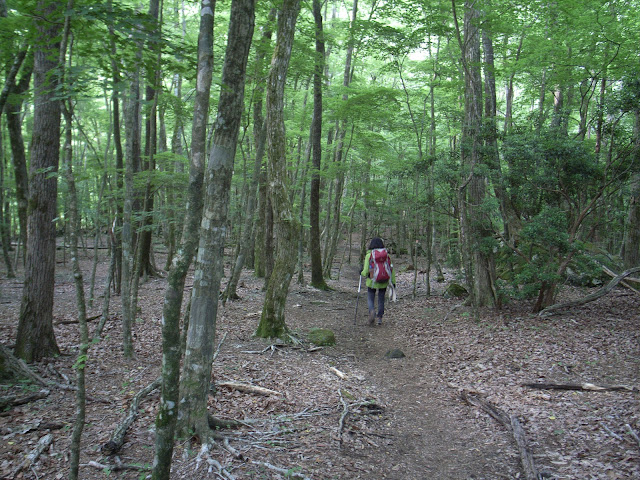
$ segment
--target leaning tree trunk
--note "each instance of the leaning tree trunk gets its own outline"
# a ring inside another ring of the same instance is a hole
[[[191,300],[190,315],[180,395],[180,429],[185,435],[195,433],[204,444],[210,439],[210,433],[207,416],[207,402],[211,381],[211,365],[213,360],[219,289],[224,268],[223,261],[224,245],[226,234],[230,191],[238,133],[242,117],[246,68],[249,49],[254,28],[254,0],[232,0],[228,39],[222,77],[222,83],[212,148],[205,176],[206,193],[200,229],[200,237]]]
[[[154,466],[152,476],[152,480],[169,480],[174,439],[178,410],[181,349],[180,334],[180,320],[185,280],[193,258],[197,249],[199,226],[202,216],[202,196],[206,150],[206,137],[213,64],[213,32],[215,1],[209,0],[202,0],[200,12],[200,27],[198,43],[198,64],[193,122],[192,127],[192,155],[190,165],[183,247],[178,250],[169,272],[163,308],[163,339],[162,390],[160,404],[156,422],[156,432]]]
[[[15,350],[17,356],[29,362],[60,353],[56,341],[53,328],[53,315],[56,243],[57,173],[59,162],[60,130],[60,102],[57,95],[61,22],[63,3],[53,0],[38,3],[34,17],[41,41],[35,46],[34,67],[34,113],[31,155],[31,181],[29,194],[28,237],[25,277]]]
[[[268,79],[266,101],[267,115],[266,119],[267,135],[268,171],[271,201],[274,215],[274,235],[277,242],[274,266],[268,282],[261,319],[256,332],[257,336],[265,338],[280,337],[287,332],[284,310],[289,287],[296,264],[296,256],[291,253],[296,251],[299,228],[297,220],[293,212],[287,189],[286,141],[284,119],[284,90],[294,37],[296,21],[300,10],[300,0],[284,0],[278,15],[278,25],[277,38]]]

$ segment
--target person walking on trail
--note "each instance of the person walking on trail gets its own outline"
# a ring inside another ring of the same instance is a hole
[[[377,324],[381,326],[384,312],[386,290],[390,283],[395,286],[395,272],[389,256],[382,239],[378,237],[374,237],[371,241],[365,257],[361,276],[366,278],[367,294],[367,300],[369,316],[369,325],[373,326],[377,319]],[[375,304],[376,291],[378,299],[378,309],[376,315]]]

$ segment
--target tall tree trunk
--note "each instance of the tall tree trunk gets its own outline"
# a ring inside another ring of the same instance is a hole
[[[115,151],[115,166],[116,186],[118,192],[123,192],[123,187],[124,155],[122,145],[120,115],[120,76],[119,63],[117,55],[114,26],[109,25],[109,35],[112,75],[113,89],[111,99],[112,103],[113,131],[113,135]],[[122,264],[123,256],[122,241],[123,219],[124,214],[122,202],[116,202],[115,209],[115,216],[112,222],[111,229],[113,233],[112,242],[112,248],[114,249],[115,269],[113,275],[114,292],[118,294],[121,294],[122,276]],[[109,0],[108,8],[111,13],[112,10],[112,0]]]
[[[137,308],[137,277],[134,266],[135,244],[134,220],[133,216],[136,203],[134,181],[134,175],[139,171],[140,159],[140,107],[141,103],[139,77],[140,72],[139,57],[132,64],[132,69],[129,73],[129,94],[125,101],[126,161],[126,166],[124,174],[124,200],[122,234],[122,305],[123,347],[125,359],[133,356],[132,329]]]
[[[206,156],[206,138],[213,66],[213,35],[215,0],[201,0],[198,46],[198,64],[193,122],[192,127],[192,152],[190,166],[185,225],[182,248],[178,250],[169,273],[163,308],[163,339],[162,390],[160,404],[156,422],[156,432],[154,466],[152,474],[152,480],[169,480],[175,430],[178,412],[181,348],[180,339],[180,321],[184,287],[186,277],[197,248],[202,211],[204,168]]]
[[[232,0],[228,39],[222,77],[222,83],[212,148],[205,176],[206,193],[200,229],[200,237],[191,299],[190,316],[181,387],[181,398],[179,403],[181,411],[180,429],[183,433],[195,432],[203,443],[208,442],[210,434],[207,417],[207,400],[211,382],[211,365],[213,360],[219,290],[224,268],[223,261],[231,183],[236,148],[243,108],[246,67],[254,26],[254,0]]]
[[[465,73],[465,112],[461,150],[461,160],[465,177],[460,188],[461,239],[465,250],[465,272],[474,306],[494,306],[496,302],[495,290],[492,277],[493,263],[491,249],[485,244],[490,232],[485,224],[486,220],[482,205],[486,195],[486,177],[480,173],[480,165],[483,161],[482,154],[482,86],[480,60],[479,12],[472,1],[466,1],[465,5],[464,26],[464,44],[461,43]]]
[[[334,160],[337,167],[337,171],[335,181],[333,187],[335,191],[332,214],[332,225],[328,224],[326,245],[325,266],[325,275],[330,278],[334,255],[337,248],[337,243],[341,222],[341,205],[344,186],[345,175],[342,164],[346,156],[345,140],[347,124],[346,120],[343,119],[339,121],[336,133],[336,148]],[[349,30],[349,37],[346,54],[345,61],[342,86],[346,89],[351,83],[353,54],[355,46],[355,40],[354,36],[356,19],[358,14],[358,0],[353,0]],[[341,97],[345,103],[349,97],[346,93]]]
[[[26,250],[27,238],[28,193],[28,181],[27,164],[22,129],[21,113],[23,102],[22,97],[28,90],[33,70],[33,55],[31,54],[25,59],[20,79],[9,91],[14,96],[5,103],[5,110],[11,150],[13,161],[17,206],[20,229],[20,241]],[[23,255],[24,262],[27,255]]]
[[[57,191],[57,173],[59,162],[60,132],[60,102],[57,98],[61,22],[64,4],[56,0],[41,1],[37,4],[34,17],[40,40],[35,47],[34,60],[34,117],[31,153],[28,224],[28,237],[24,284],[15,349],[15,355],[29,362],[60,353],[56,341],[53,328],[53,313],[55,274],[56,235]]]
[[[630,185],[630,195],[622,253],[623,261],[625,269],[633,268],[640,265],[640,173],[636,172],[632,177]],[[636,108],[635,112],[634,137],[636,165],[640,162],[640,108]]]
[[[153,177],[156,166],[157,142],[158,135],[157,128],[157,92],[160,80],[161,46],[160,35],[161,35],[159,19],[160,15],[160,0],[150,0],[148,16],[152,20],[151,27],[148,33],[147,50],[156,53],[156,60],[152,68],[147,69],[146,79],[147,83],[145,91],[146,116],[145,123],[145,142],[144,153],[146,161],[143,165],[143,169],[148,175],[145,188],[143,205],[144,217],[142,222],[143,228],[139,236],[138,275],[151,276],[156,274],[151,257],[153,215],[155,198],[153,181]]]
[[[5,203],[5,188],[4,184],[5,180],[5,161],[2,135],[0,135],[0,241],[2,244],[2,253],[7,273],[7,278],[15,278],[15,275],[9,250],[11,245],[10,224],[10,218],[4,213],[9,210],[8,203]],[[0,129],[2,124],[1,117],[0,115]]]
[[[263,79],[265,67],[266,54],[270,44],[272,33],[271,25],[275,16],[275,11],[271,10],[261,41],[257,48],[255,64],[255,75],[256,87],[254,91],[253,123],[255,152],[254,169],[247,197],[244,225],[237,258],[225,291],[224,299],[238,299],[237,286],[246,259],[250,252],[254,235],[256,222],[254,214],[258,197],[257,190],[264,156],[266,139],[266,128],[264,124],[263,111],[264,83]]]
[[[77,389],[76,394],[76,416],[71,436],[70,455],[70,468],[69,479],[74,480],[78,479],[82,433],[84,429],[86,413],[86,397],[85,372],[89,342],[89,337],[86,314],[86,306],[83,277],[82,271],[80,267],[78,245],[79,245],[80,221],[77,190],[73,170],[73,99],[67,97],[62,105],[65,122],[64,129],[65,134],[64,153],[64,174],[67,182],[69,199],[68,206],[71,259],[76,293],[77,318],[79,326],[80,342],[76,364]],[[60,66],[64,65],[70,30],[70,17],[65,15],[64,29],[60,51]],[[68,0],[66,12],[72,11],[73,5],[73,0]],[[71,67],[71,53],[69,53],[69,63]],[[70,46],[69,52],[73,51]]]
[[[311,286],[326,290],[327,286],[323,277],[322,258],[320,244],[320,176],[322,152],[321,138],[322,134],[322,76],[324,68],[324,57],[325,51],[320,0],[313,0],[313,13],[315,24],[315,35],[316,51],[314,67],[313,92],[313,117],[311,139],[313,168],[311,177],[310,194],[310,243],[311,265]]]
[[[274,267],[268,282],[262,314],[256,335],[263,338],[283,336],[288,330],[285,321],[285,304],[297,257],[291,253],[296,251],[299,230],[297,220],[294,216],[287,191],[286,141],[284,119],[284,89],[292,48],[296,22],[300,9],[300,0],[284,0],[278,15],[278,26],[276,43],[267,84],[266,109],[268,168],[271,201],[274,214],[274,232],[277,243]]]

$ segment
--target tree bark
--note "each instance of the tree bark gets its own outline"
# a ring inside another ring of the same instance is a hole
[[[63,4],[55,0],[39,2],[36,8],[35,23],[42,42],[35,47],[34,60],[34,117],[31,156],[31,182],[29,191],[28,238],[24,288],[20,312],[15,351],[17,356],[29,362],[60,353],[53,330],[53,311],[55,276],[56,231],[57,189],[57,175],[59,160],[60,134],[60,102],[57,95],[60,41]]]
[[[169,480],[178,411],[181,349],[180,320],[185,280],[197,248],[199,233],[198,228],[202,218],[202,206],[204,170],[206,155],[206,138],[213,66],[213,36],[215,0],[202,0],[200,8],[200,22],[198,44],[198,64],[193,122],[192,127],[192,148],[182,248],[178,250],[169,272],[163,308],[163,338],[162,391],[156,423],[155,453],[152,480]]]
[[[146,111],[145,128],[145,148],[144,153],[147,160],[143,165],[143,169],[149,176],[147,177],[144,195],[144,218],[142,223],[144,227],[139,236],[139,248],[138,274],[146,277],[155,275],[155,270],[151,257],[153,215],[155,196],[152,179],[156,167],[157,141],[157,91],[159,87],[161,63],[160,53],[161,45],[160,41],[161,29],[159,21],[160,0],[151,0],[149,6],[148,17],[152,20],[148,34],[146,50],[155,53],[156,60],[152,68],[147,69],[145,96]]]
[[[315,35],[316,51],[314,67],[313,90],[313,118],[311,135],[312,157],[313,168],[311,177],[310,194],[310,243],[311,265],[311,285],[316,288],[325,289],[327,288],[323,275],[320,241],[320,176],[322,152],[321,138],[322,134],[322,105],[323,101],[322,90],[322,76],[324,68],[324,57],[325,51],[320,0],[313,0],[313,13],[315,24]]]
[[[254,91],[253,124],[255,152],[254,169],[247,194],[247,198],[242,235],[240,242],[238,255],[224,294],[225,300],[238,299],[237,287],[241,273],[251,249],[256,223],[254,212],[256,207],[258,191],[257,190],[261,174],[266,142],[266,129],[264,124],[263,111],[264,84],[263,79],[267,49],[269,48],[272,34],[271,24],[276,15],[273,10],[269,13],[268,23],[264,30],[261,42],[257,49],[255,75],[256,87]]]
[[[10,92],[13,96],[5,105],[5,112],[12,156],[13,160],[17,206],[20,229],[20,239],[23,246],[26,250],[27,238],[28,193],[28,183],[27,162],[25,152],[25,147],[22,132],[21,112],[23,103],[22,97],[28,90],[33,70],[33,55],[29,54],[25,61],[20,79],[12,88]],[[22,261],[26,260],[26,251]]]
[[[464,60],[465,78],[465,113],[462,136],[461,159],[464,175],[466,176],[460,188],[460,207],[463,247],[466,251],[465,272],[474,307],[495,306],[496,298],[492,272],[494,268],[491,251],[484,243],[491,233],[486,225],[487,221],[482,211],[486,193],[486,178],[480,171],[480,165],[483,161],[482,154],[482,85],[480,63],[480,37],[478,24],[480,13],[471,1],[467,1],[465,5],[464,26],[464,42],[461,46]]]
[[[278,337],[288,332],[284,312],[286,300],[297,257],[291,253],[296,251],[299,228],[298,223],[293,213],[287,190],[286,140],[283,110],[284,106],[284,89],[292,48],[296,22],[300,9],[300,0],[284,0],[278,15],[278,34],[267,84],[266,109],[268,168],[270,195],[274,216],[274,232],[277,243],[274,267],[268,282],[262,314],[256,333],[260,337]]]
[[[235,153],[243,108],[246,67],[254,26],[254,0],[233,0],[222,78],[222,83],[212,148],[205,176],[206,191],[200,230],[200,237],[191,299],[190,316],[181,387],[180,409],[181,413],[180,428],[183,433],[194,432],[205,444],[211,435],[207,420],[207,400],[211,382],[211,365],[213,360],[219,290],[224,267],[223,263],[224,245],[226,234],[231,181],[233,170]]]

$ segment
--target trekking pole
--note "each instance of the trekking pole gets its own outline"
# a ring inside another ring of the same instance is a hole
[[[356,325],[357,315],[359,299],[359,295],[361,290],[361,287],[362,275],[359,275],[359,282],[358,291],[357,295],[355,312],[354,321],[354,325]]]

